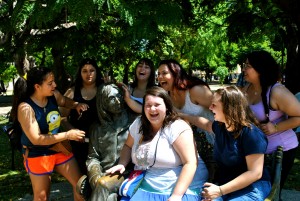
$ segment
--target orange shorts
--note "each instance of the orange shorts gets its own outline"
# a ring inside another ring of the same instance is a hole
[[[27,172],[35,175],[42,175],[51,174],[53,171],[55,166],[57,166],[63,164],[67,162],[73,158],[73,154],[68,155],[68,156],[61,153],[57,153],[52,155],[35,157],[31,158],[27,157],[28,158],[24,161],[24,165]]]

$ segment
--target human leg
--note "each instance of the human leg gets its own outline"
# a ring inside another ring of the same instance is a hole
[[[30,178],[33,190],[34,199],[33,199],[34,201],[41,200],[49,200],[50,188],[51,179],[50,175],[35,175],[31,173],[29,173]]]
[[[76,192],[76,186],[77,182],[80,178],[82,175],[80,171],[77,163],[75,159],[75,158],[72,157],[65,160],[63,158],[61,155],[62,158],[61,158],[57,160],[57,164],[54,169],[57,172],[67,179],[72,186],[73,190],[74,198],[75,201],[80,201],[84,199]]]
[[[288,150],[283,152],[282,167],[281,175],[280,188],[280,197],[281,195],[281,191],[287,178],[290,171],[294,163],[294,159],[295,161],[297,146],[296,148]]]

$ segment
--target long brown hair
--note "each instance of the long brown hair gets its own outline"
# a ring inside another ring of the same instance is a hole
[[[198,77],[188,75],[184,68],[175,60],[174,59],[170,59],[168,60],[162,60],[159,64],[159,66],[164,65],[166,65],[174,78],[174,82],[173,87],[177,89],[178,90],[186,90],[191,88],[197,85],[203,85],[209,88],[210,88],[208,84],[199,78],[196,78]]]
[[[244,126],[251,127],[251,124],[258,126],[259,124],[252,111],[249,106],[247,99],[243,93],[235,86],[226,86],[228,87],[217,89],[214,94],[219,94],[221,98],[220,99],[220,100],[223,105],[223,112],[225,116],[225,119],[229,127],[233,127],[234,128],[233,132],[236,134],[234,134],[235,138],[239,136],[240,132]]]
[[[168,125],[173,122],[177,119],[179,119],[179,117],[173,106],[172,102],[169,95],[168,94],[164,89],[160,87],[155,86],[146,90],[145,96],[144,96],[142,113],[141,118],[141,125],[139,131],[143,136],[143,141],[148,141],[152,139],[153,139],[153,130],[150,122],[147,118],[144,110],[145,102],[145,98],[150,95],[153,96],[162,98],[166,106],[166,116],[163,122],[162,128],[166,127]]]

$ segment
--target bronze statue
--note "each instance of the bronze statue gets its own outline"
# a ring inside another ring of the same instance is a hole
[[[97,107],[99,122],[92,125],[90,129],[90,133],[89,152],[87,161],[88,179],[92,189],[92,194],[89,200],[96,201],[116,201],[117,197],[118,183],[113,190],[109,190],[101,185],[102,182],[110,182],[99,178],[104,176],[107,169],[118,163],[119,155],[124,143],[127,138],[129,125],[133,122],[137,115],[137,114],[130,112],[130,111],[125,102],[123,96],[123,90],[114,84],[109,84],[98,87],[97,96]],[[120,183],[123,180],[119,180]]]

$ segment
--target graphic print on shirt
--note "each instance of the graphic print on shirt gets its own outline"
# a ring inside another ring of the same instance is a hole
[[[49,130],[48,134],[54,134],[58,133],[58,132],[60,125],[61,117],[58,111],[52,111],[47,114],[47,122],[49,126]]]
[[[150,148],[150,143],[145,143],[147,144],[138,145],[136,148],[136,159],[139,166],[142,166],[147,167],[149,165],[148,160],[148,156]]]

